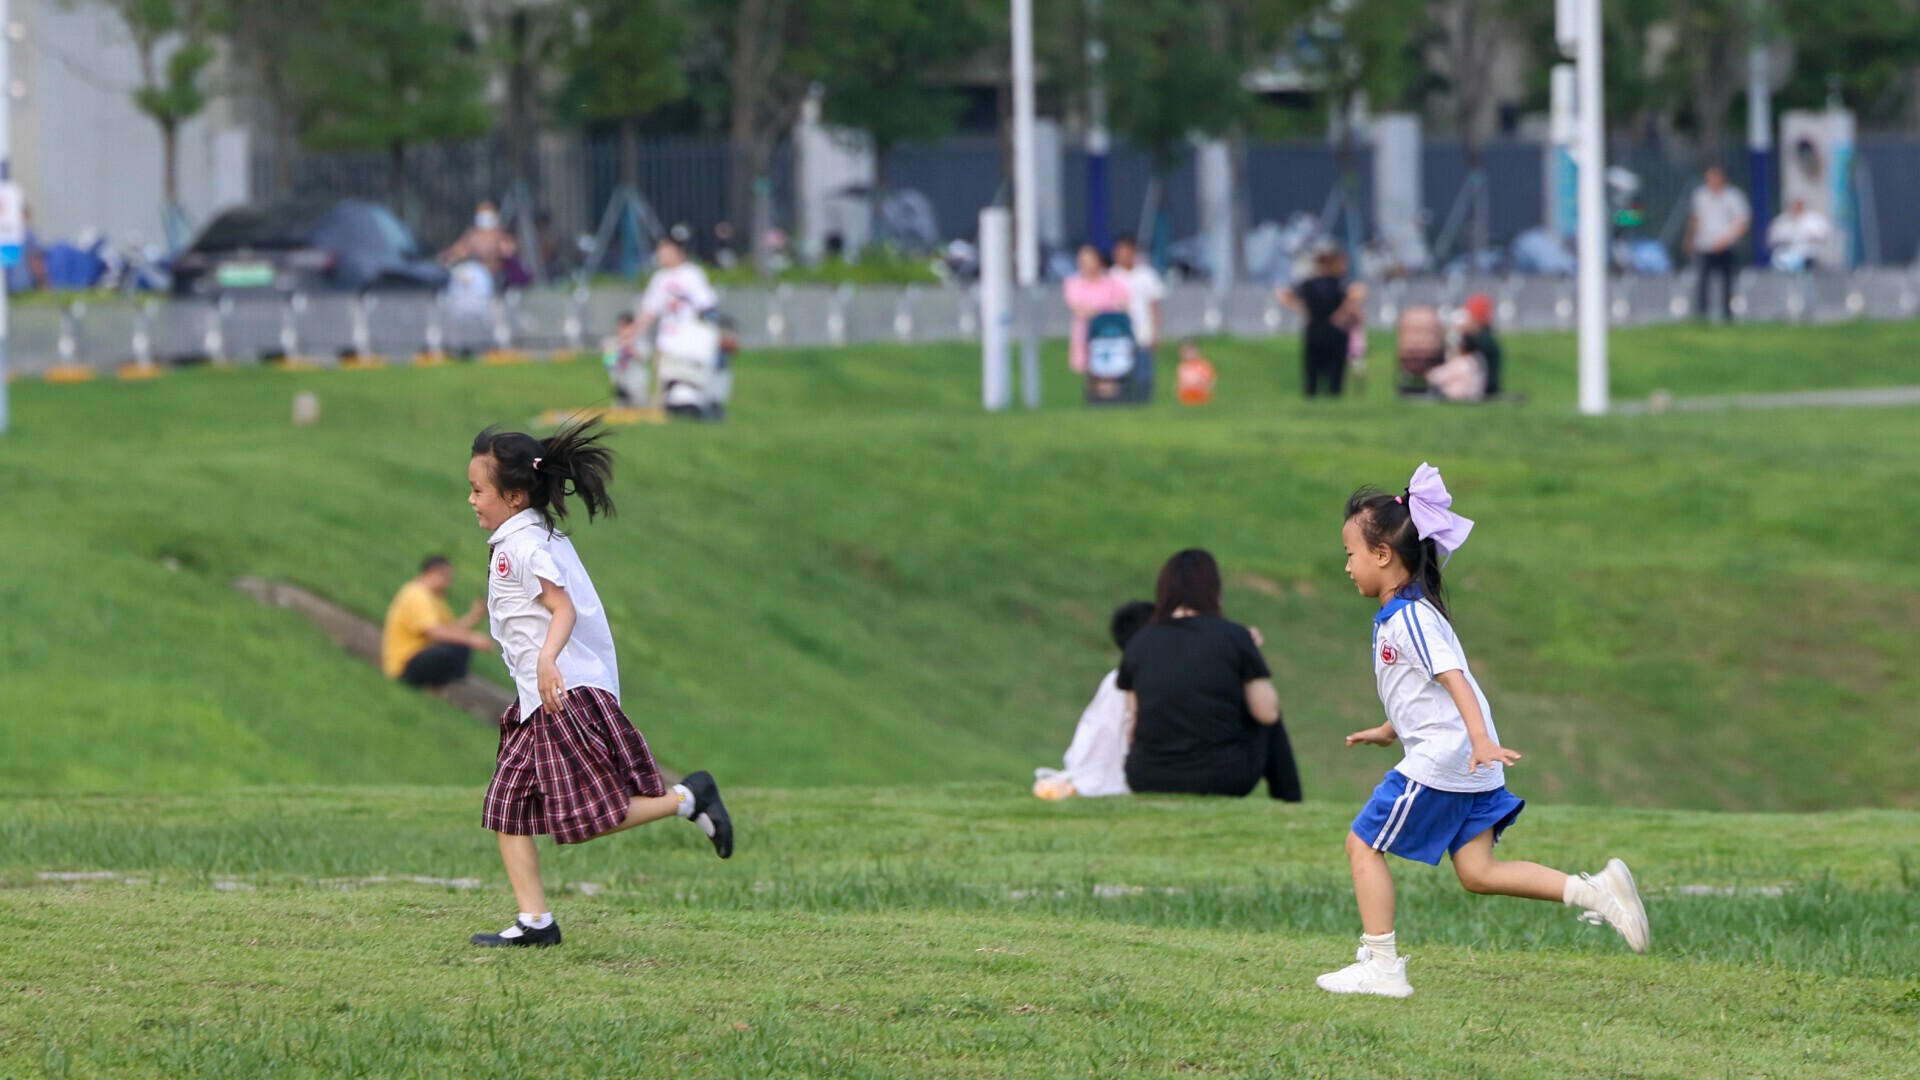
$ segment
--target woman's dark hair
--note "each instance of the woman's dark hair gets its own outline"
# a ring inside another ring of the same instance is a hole
[[[1174,619],[1173,612],[1183,607],[1201,615],[1220,615],[1222,584],[1217,563],[1210,553],[1202,549],[1186,549],[1173,555],[1162,568],[1157,579],[1153,622],[1164,623]]]
[[[1129,642],[1137,632],[1151,621],[1155,610],[1152,603],[1141,600],[1132,600],[1116,608],[1111,617],[1109,628],[1111,638],[1117,648],[1124,652]]]
[[[1313,268],[1323,276],[1343,277],[1348,269],[1347,256],[1343,250],[1336,246],[1328,245],[1315,251],[1313,257]]]
[[[1369,549],[1384,543],[1390,547],[1410,573],[1409,585],[1418,585],[1422,593],[1445,617],[1450,618],[1438,549],[1431,539],[1421,539],[1412,521],[1406,492],[1396,497],[1370,485],[1356,490],[1347,501],[1344,521],[1359,520],[1361,536]]]
[[[607,433],[595,418],[567,422],[544,441],[520,432],[504,432],[493,426],[481,432],[473,441],[472,456],[490,456],[494,462],[494,485],[502,493],[517,491],[527,493],[529,507],[540,512],[551,531],[568,519],[567,497],[578,496],[585,505],[589,520],[615,513],[607,488],[612,478],[613,453],[600,442]]]
[[[1091,251],[1104,269],[1111,269],[1114,264],[1110,252],[1091,242],[1080,244],[1079,251],[1084,252]]]
[[[443,567],[448,567],[452,565],[450,559],[442,554],[433,554],[424,558],[420,565],[419,572],[424,574]]]

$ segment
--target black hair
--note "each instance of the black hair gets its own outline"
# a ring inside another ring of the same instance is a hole
[[[616,324],[623,327],[636,322],[636,316],[630,311],[622,311],[616,318]]]
[[[490,456],[494,462],[494,486],[503,494],[515,491],[527,493],[529,507],[540,512],[550,530],[556,530],[568,517],[567,497],[578,496],[585,505],[590,521],[599,516],[611,517],[615,510],[607,489],[612,478],[613,452],[601,443],[607,432],[595,417],[567,422],[544,441],[520,432],[505,432],[491,426],[474,437],[472,456]]]
[[[1184,607],[1200,615],[1220,615],[1222,586],[1217,561],[1204,549],[1187,549],[1177,553],[1168,560],[1158,574],[1153,622],[1164,623],[1172,620],[1174,611]]]
[[[442,567],[448,567],[452,565],[450,559],[442,554],[433,554],[425,557],[420,565],[419,573],[424,574]]]
[[[1112,257],[1109,251],[1089,241],[1081,244],[1079,250],[1090,250],[1095,254],[1103,269],[1110,269],[1114,266]]]
[[[1113,242],[1113,246],[1117,248],[1123,245],[1134,247],[1137,249],[1139,245],[1135,237],[1132,233],[1124,232],[1116,236]]]
[[[1424,596],[1446,617],[1450,618],[1439,550],[1433,540],[1420,538],[1412,521],[1408,502],[1409,494],[1391,495],[1375,487],[1363,486],[1347,499],[1344,521],[1358,520],[1362,537],[1369,549],[1385,543],[1407,568],[1411,577],[1406,585],[1401,587],[1401,594],[1406,595],[1409,586],[1418,585]]]
[[[1132,600],[1116,608],[1112,614],[1109,626],[1111,639],[1117,648],[1124,652],[1129,642],[1137,632],[1152,620],[1155,608],[1151,602],[1140,600]]]

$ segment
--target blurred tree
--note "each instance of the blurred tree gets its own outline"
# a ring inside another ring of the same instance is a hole
[[[731,153],[729,216],[734,221],[753,221],[753,185],[769,176],[774,147],[794,126],[806,101],[810,77],[793,62],[805,29],[803,7],[794,0],[698,0],[696,12],[724,46],[728,73]]]
[[[273,191],[283,197],[291,192],[293,147],[300,127],[302,108],[287,77],[287,56],[302,47],[317,27],[316,4],[268,3],[227,0],[226,28],[241,81],[238,92],[257,94],[267,107],[273,166]]]
[[[1920,66],[1920,7],[1904,0],[1783,0],[1772,32],[1791,47],[1794,58],[1792,74],[1781,92],[1781,103],[1787,107],[1821,108],[1830,90],[1837,90],[1845,104],[1858,112],[1864,125],[1892,125],[1911,116],[1915,108],[1916,66]]]
[[[436,7],[447,6],[459,13],[472,37],[479,44],[481,56],[501,87],[501,129],[505,137],[507,158],[517,190],[537,182],[536,150],[541,119],[550,93],[556,88],[563,55],[572,36],[576,5],[558,0],[426,0]]]
[[[1725,153],[1729,111],[1735,99],[1744,92],[1746,84],[1746,58],[1749,41],[1750,0],[1673,0],[1670,9],[1674,42],[1657,83],[1675,92],[1674,98],[1686,97],[1702,158],[1706,162],[1720,161]],[[1656,5],[1642,4],[1635,6],[1644,11]]]
[[[203,78],[216,53],[210,39],[217,26],[219,13],[208,0],[98,0],[116,12],[128,30],[139,61],[140,83],[131,94],[135,107],[154,122],[161,132],[163,155],[163,195],[170,208],[178,205],[178,136],[180,126],[204,109],[208,97]]]
[[[383,149],[390,153],[392,199],[406,213],[405,151],[410,144],[436,139],[466,138],[484,134],[491,126],[491,115],[482,98],[485,74],[464,29],[450,11],[431,0],[313,0],[313,22],[282,58],[289,100],[300,102],[300,139],[305,146],[318,150]]]
[[[1192,136],[1223,136],[1235,128],[1250,99],[1242,84],[1247,57],[1236,46],[1243,42],[1232,30],[1236,5],[1199,5],[1186,0],[1104,0],[1098,31],[1106,49],[1105,73],[1110,103],[1109,119],[1115,132],[1153,156],[1157,172],[1171,168]]]
[[[639,177],[639,121],[644,115],[681,98],[689,87],[676,58],[688,35],[685,13],[669,0],[574,0],[573,29],[562,55],[567,82],[562,94],[563,112],[596,121],[614,121],[619,124],[621,185],[637,188]]]
[[[823,92],[822,117],[826,122],[866,134],[874,156],[875,180],[868,193],[874,241],[884,241],[881,209],[887,184],[887,165],[891,151],[905,141],[935,139],[949,132],[964,101],[953,82],[959,64],[992,36],[978,9],[946,0],[840,0],[808,7],[805,26],[793,59],[795,67]]]
[[[831,123],[865,132],[872,141],[877,164],[883,170],[887,153],[902,142],[936,138],[949,132],[962,103],[953,80],[958,65],[992,37],[979,8],[943,0],[838,0],[834,3],[810,6],[794,65],[823,90],[823,118]]]

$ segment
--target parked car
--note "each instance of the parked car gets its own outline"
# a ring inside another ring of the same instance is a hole
[[[222,213],[173,261],[172,286],[175,296],[206,296],[224,293],[398,290],[440,290],[448,283],[448,271],[421,251],[411,232],[390,210],[373,202],[351,199],[337,201],[295,200],[246,206]]]

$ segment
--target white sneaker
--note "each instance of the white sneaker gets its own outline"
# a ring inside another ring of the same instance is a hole
[[[1316,986],[1325,991],[1338,994],[1367,994],[1405,999],[1415,991],[1406,977],[1407,958],[1401,956],[1390,963],[1380,963],[1370,959],[1368,949],[1362,944],[1357,957],[1357,962],[1337,971],[1320,975],[1316,980]]]
[[[1597,887],[1606,899],[1603,909],[1584,911],[1579,918],[1595,925],[1609,925],[1619,932],[1635,953],[1646,953],[1650,936],[1649,923],[1632,874],[1624,862],[1616,858],[1611,860],[1599,875],[1581,875]]]

